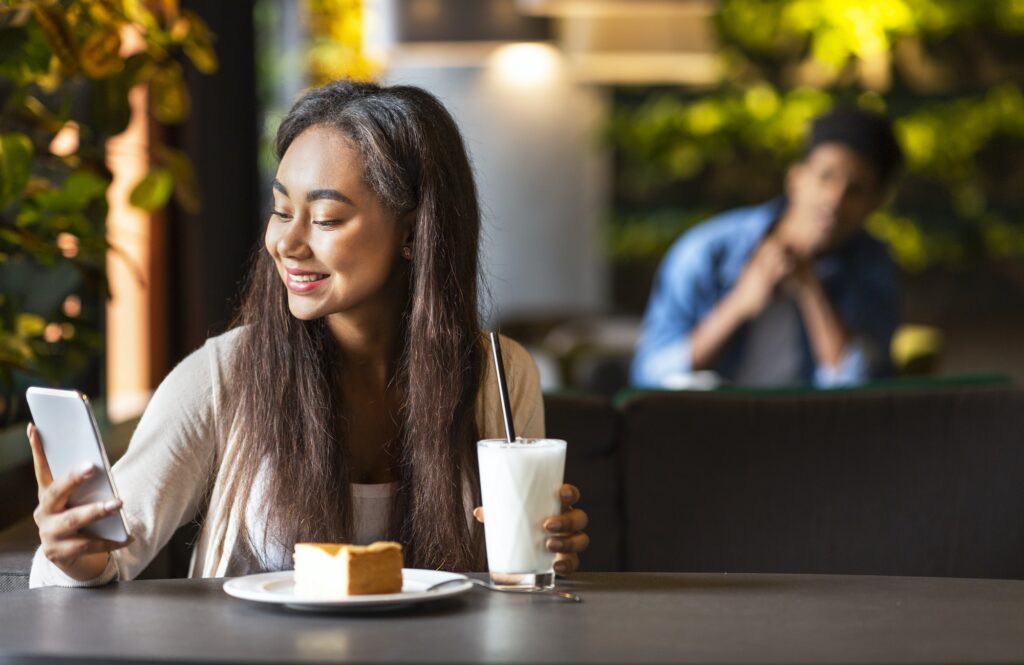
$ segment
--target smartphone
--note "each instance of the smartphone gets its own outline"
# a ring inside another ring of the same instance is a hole
[[[57,479],[79,468],[87,462],[102,470],[73,491],[69,498],[68,506],[72,507],[118,498],[109,463],[89,401],[85,395],[77,391],[29,387],[26,396],[32,418],[42,440],[43,447],[53,478]],[[117,542],[125,542],[129,536],[122,509],[115,513],[82,528],[82,533]]]

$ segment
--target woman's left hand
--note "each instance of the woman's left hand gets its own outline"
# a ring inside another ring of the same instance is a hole
[[[564,577],[573,574],[579,567],[579,553],[583,552],[589,544],[589,537],[584,531],[588,523],[588,516],[583,510],[573,506],[579,501],[580,492],[574,485],[563,484],[559,492],[562,505],[561,514],[547,519],[544,523],[545,531],[550,534],[546,541],[547,550],[557,553],[554,569],[557,574]]]
[[[548,550],[557,554],[554,566],[555,573],[562,577],[570,575],[579,568],[579,553],[583,552],[589,544],[589,536],[583,531],[588,523],[588,515],[581,509],[573,507],[580,497],[580,491],[573,485],[563,484],[559,491],[562,506],[560,515],[547,518],[543,524],[545,531],[549,535],[545,543]],[[482,507],[476,507],[472,513],[479,522],[484,523],[484,512]]]

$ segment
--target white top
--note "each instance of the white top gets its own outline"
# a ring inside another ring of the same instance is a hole
[[[397,492],[397,483],[349,483],[353,504],[353,527],[352,544],[364,545],[386,539],[390,518],[391,506]],[[246,507],[246,521],[252,545],[246,543],[246,547],[258,549],[237,549],[239,553],[248,552],[249,556],[241,557],[230,568],[236,571],[262,570],[267,571],[288,570],[293,567],[292,551],[274,542],[265,540],[262,506],[266,503],[263,494],[263,468],[256,479],[256,488]]]
[[[253,519],[252,505],[240,510],[228,505],[225,493],[235,469],[221,460],[234,456],[240,444],[222,412],[226,395],[233,386],[227,373],[240,328],[210,339],[173,369],[158,388],[141,419],[124,456],[111,469],[134,543],[113,553],[106,570],[99,577],[81,583],[69,577],[37,551],[31,569],[30,586],[95,586],[116,579],[133,580],[152,560],[179,527],[195,519],[202,522],[190,569],[191,577],[221,577],[245,574],[265,569],[262,564],[282,557],[280,552],[253,552],[239,537],[240,520],[245,518],[247,529],[260,533],[264,525]],[[538,372],[528,353],[514,341],[502,337],[502,351],[517,435],[540,438],[544,436],[544,414]],[[392,486],[353,486],[355,527],[358,540],[369,541],[384,533],[393,492]],[[477,428],[482,439],[504,437],[500,402],[491,364],[487,362],[476,406]],[[467,505],[467,520],[471,519],[472,506]]]
[[[352,483],[351,487],[354,506],[354,532],[353,543],[359,545],[366,545],[386,538],[392,502],[397,490],[397,483],[368,484]]]

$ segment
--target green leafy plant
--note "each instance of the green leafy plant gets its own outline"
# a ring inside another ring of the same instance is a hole
[[[181,53],[205,74],[218,67],[211,32],[197,15],[180,9],[176,0],[5,0],[0,3],[0,281],[0,379],[5,397],[0,402],[0,419],[11,413],[16,376],[31,376],[52,383],[64,383],[79,373],[102,349],[103,298],[107,295],[105,263],[108,251],[117,251],[106,240],[107,191],[112,180],[107,163],[107,140],[125,130],[131,115],[130,97],[136,90],[147,95],[151,115],[159,124],[179,123],[189,115],[189,96],[184,82]],[[183,153],[157,142],[149,146],[151,167],[131,191],[130,204],[151,212],[165,206],[172,196],[185,210],[195,210],[200,202],[189,160]]]

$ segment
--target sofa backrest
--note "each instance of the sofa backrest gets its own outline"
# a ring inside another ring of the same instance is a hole
[[[581,491],[580,506],[588,513],[589,523],[587,530],[591,543],[587,551],[581,558],[581,571],[611,571],[622,570],[623,562],[622,550],[621,467],[619,460],[618,440],[621,427],[620,416],[609,399],[603,397],[559,394],[551,394],[544,397],[547,436],[554,438],[561,438],[567,440],[566,482],[577,485]]]
[[[918,575],[1024,579],[1024,392],[1020,388],[978,387],[910,391],[828,392],[787,394],[641,393],[628,398],[622,406],[624,419],[621,449],[623,454],[627,569],[654,571],[716,571]]]
[[[975,386],[921,390],[758,394],[744,393],[633,393],[617,409],[604,397],[556,394],[545,396],[547,435],[568,440],[566,480],[582,488],[581,506],[589,513],[591,546],[582,558],[582,570],[782,572],[917,575],[1024,579],[1024,389]],[[30,515],[24,529],[10,528],[0,538],[0,591],[27,586],[28,563],[36,542]],[[195,531],[193,525],[180,530],[143,576],[184,576]]]

